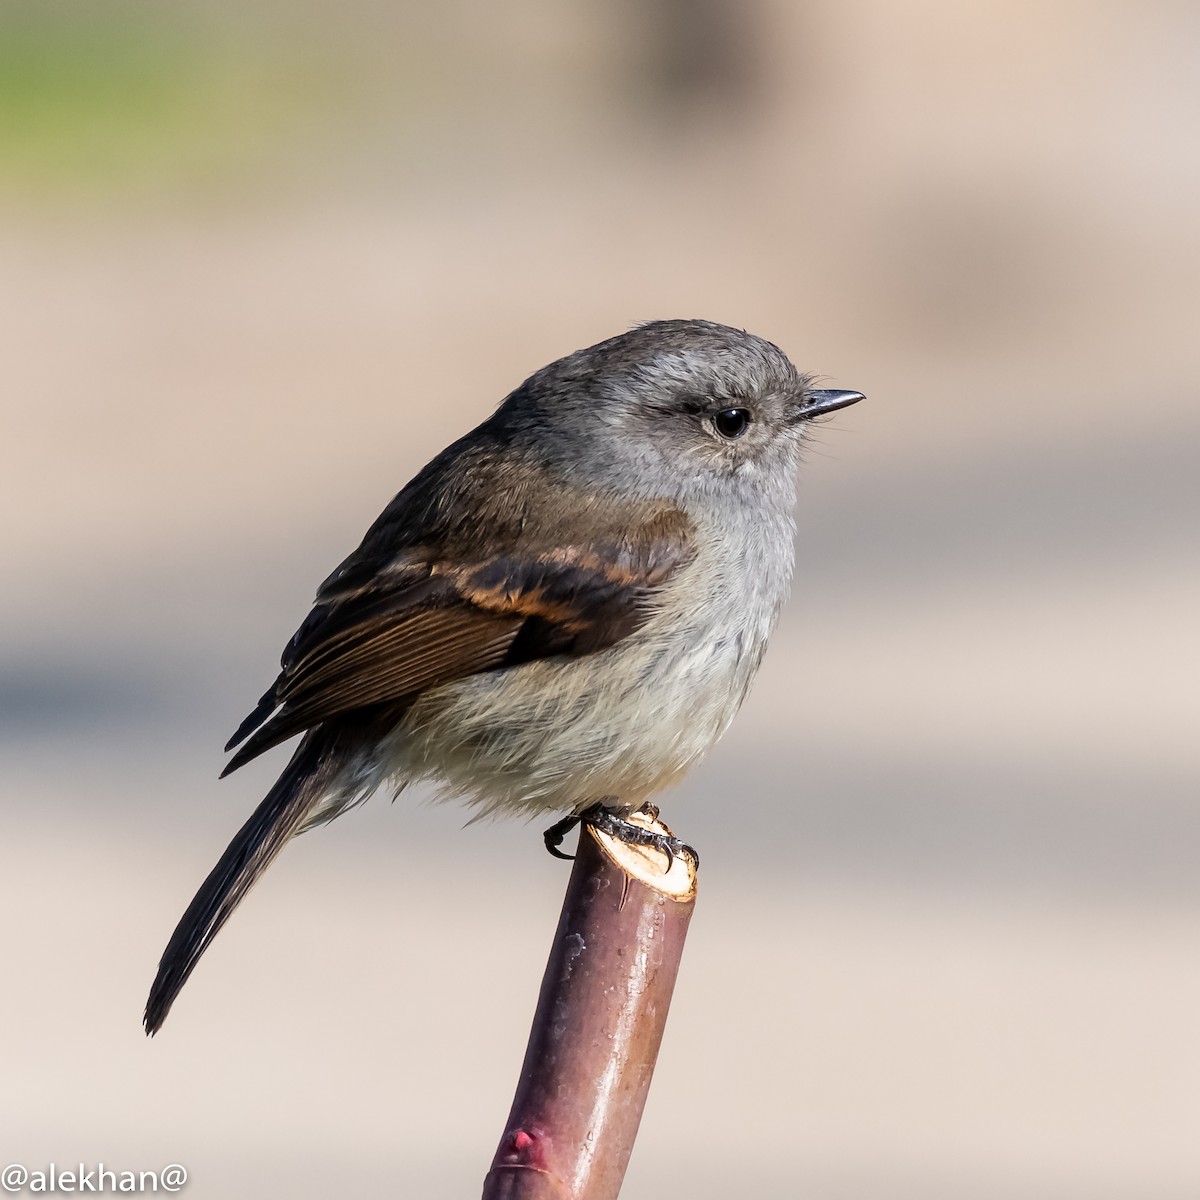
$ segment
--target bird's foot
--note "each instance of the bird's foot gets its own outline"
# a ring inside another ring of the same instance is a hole
[[[626,844],[653,848],[666,856],[668,873],[677,856],[690,857],[695,868],[699,868],[699,855],[694,848],[673,835],[658,832],[628,818],[619,810],[595,804],[580,815],[580,821]],[[645,804],[637,811],[649,817],[651,821],[657,821],[659,808],[651,804]]]
[[[597,803],[579,813],[568,815],[544,831],[543,837],[547,851],[558,859],[573,860],[575,855],[565,853],[560,848],[566,836],[578,824],[586,824],[626,844],[649,847],[663,853],[667,859],[668,872],[677,856],[689,856],[695,867],[699,867],[699,853],[691,846],[672,835],[660,833],[626,817],[621,810]],[[636,811],[656,823],[659,815],[659,807],[647,802]]]

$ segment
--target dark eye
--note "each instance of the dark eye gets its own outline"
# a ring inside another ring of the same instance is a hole
[[[713,426],[720,436],[728,440],[735,440],[741,437],[746,431],[751,423],[752,418],[749,409],[737,407],[731,407],[716,412],[712,417]]]

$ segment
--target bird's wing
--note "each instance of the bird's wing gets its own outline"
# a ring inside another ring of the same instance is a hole
[[[690,521],[675,508],[660,505],[648,518],[585,544],[516,545],[504,553],[453,561],[412,546],[378,567],[364,583],[357,573],[354,586],[344,586],[345,572],[335,574],[318,595],[318,602],[285,651],[280,675],[226,747],[244,743],[224,770],[230,772],[271,747],[328,719],[386,703],[409,702],[422,692],[466,676],[555,655],[580,655],[602,650],[637,630],[653,610],[654,598],[670,576],[691,558]]]

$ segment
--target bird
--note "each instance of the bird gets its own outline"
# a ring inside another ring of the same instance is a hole
[[[284,649],[278,676],[230,739],[224,776],[288,739],[300,738],[287,765],[197,891],[166,946],[144,1012],[145,1030],[155,1035],[201,956],[257,880],[293,836],[334,819],[385,785],[397,792],[417,780],[469,805],[476,817],[555,815],[545,843],[555,853],[566,830],[580,820],[675,854],[692,848],[629,819],[703,756],[727,729],[749,689],[792,583],[797,467],[814,421],[865,398],[857,391],[819,388],[775,344],[738,328],[698,319],[646,322],[553,362],[525,379],[482,423],[434,457],[389,503],[353,552],[321,583],[311,610]]]

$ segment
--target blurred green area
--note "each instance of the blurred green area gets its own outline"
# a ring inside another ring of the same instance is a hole
[[[354,71],[345,57],[285,27],[283,36],[270,37],[227,18],[213,20],[192,6],[171,7],[130,4],[77,5],[20,3],[0,5],[0,189],[9,194],[52,196],[172,189],[218,179],[279,161],[284,149],[320,132],[354,106]]]
[[[344,0],[335,7],[315,0],[171,0],[0,0],[0,199],[90,207],[99,202],[209,195],[225,184],[241,196],[258,179],[285,178],[289,185],[308,176],[415,181],[458,161],[485,175],[522,171],[521,161],[612,134],[619,146],[651,141],[657,154],[691,126],[708,142],[721,116],[738,122],[752,96],[752,32],[722,0],[694,0],[684,9],[669,1],[498,6],[472,0],[437,7],[408,0]]]

